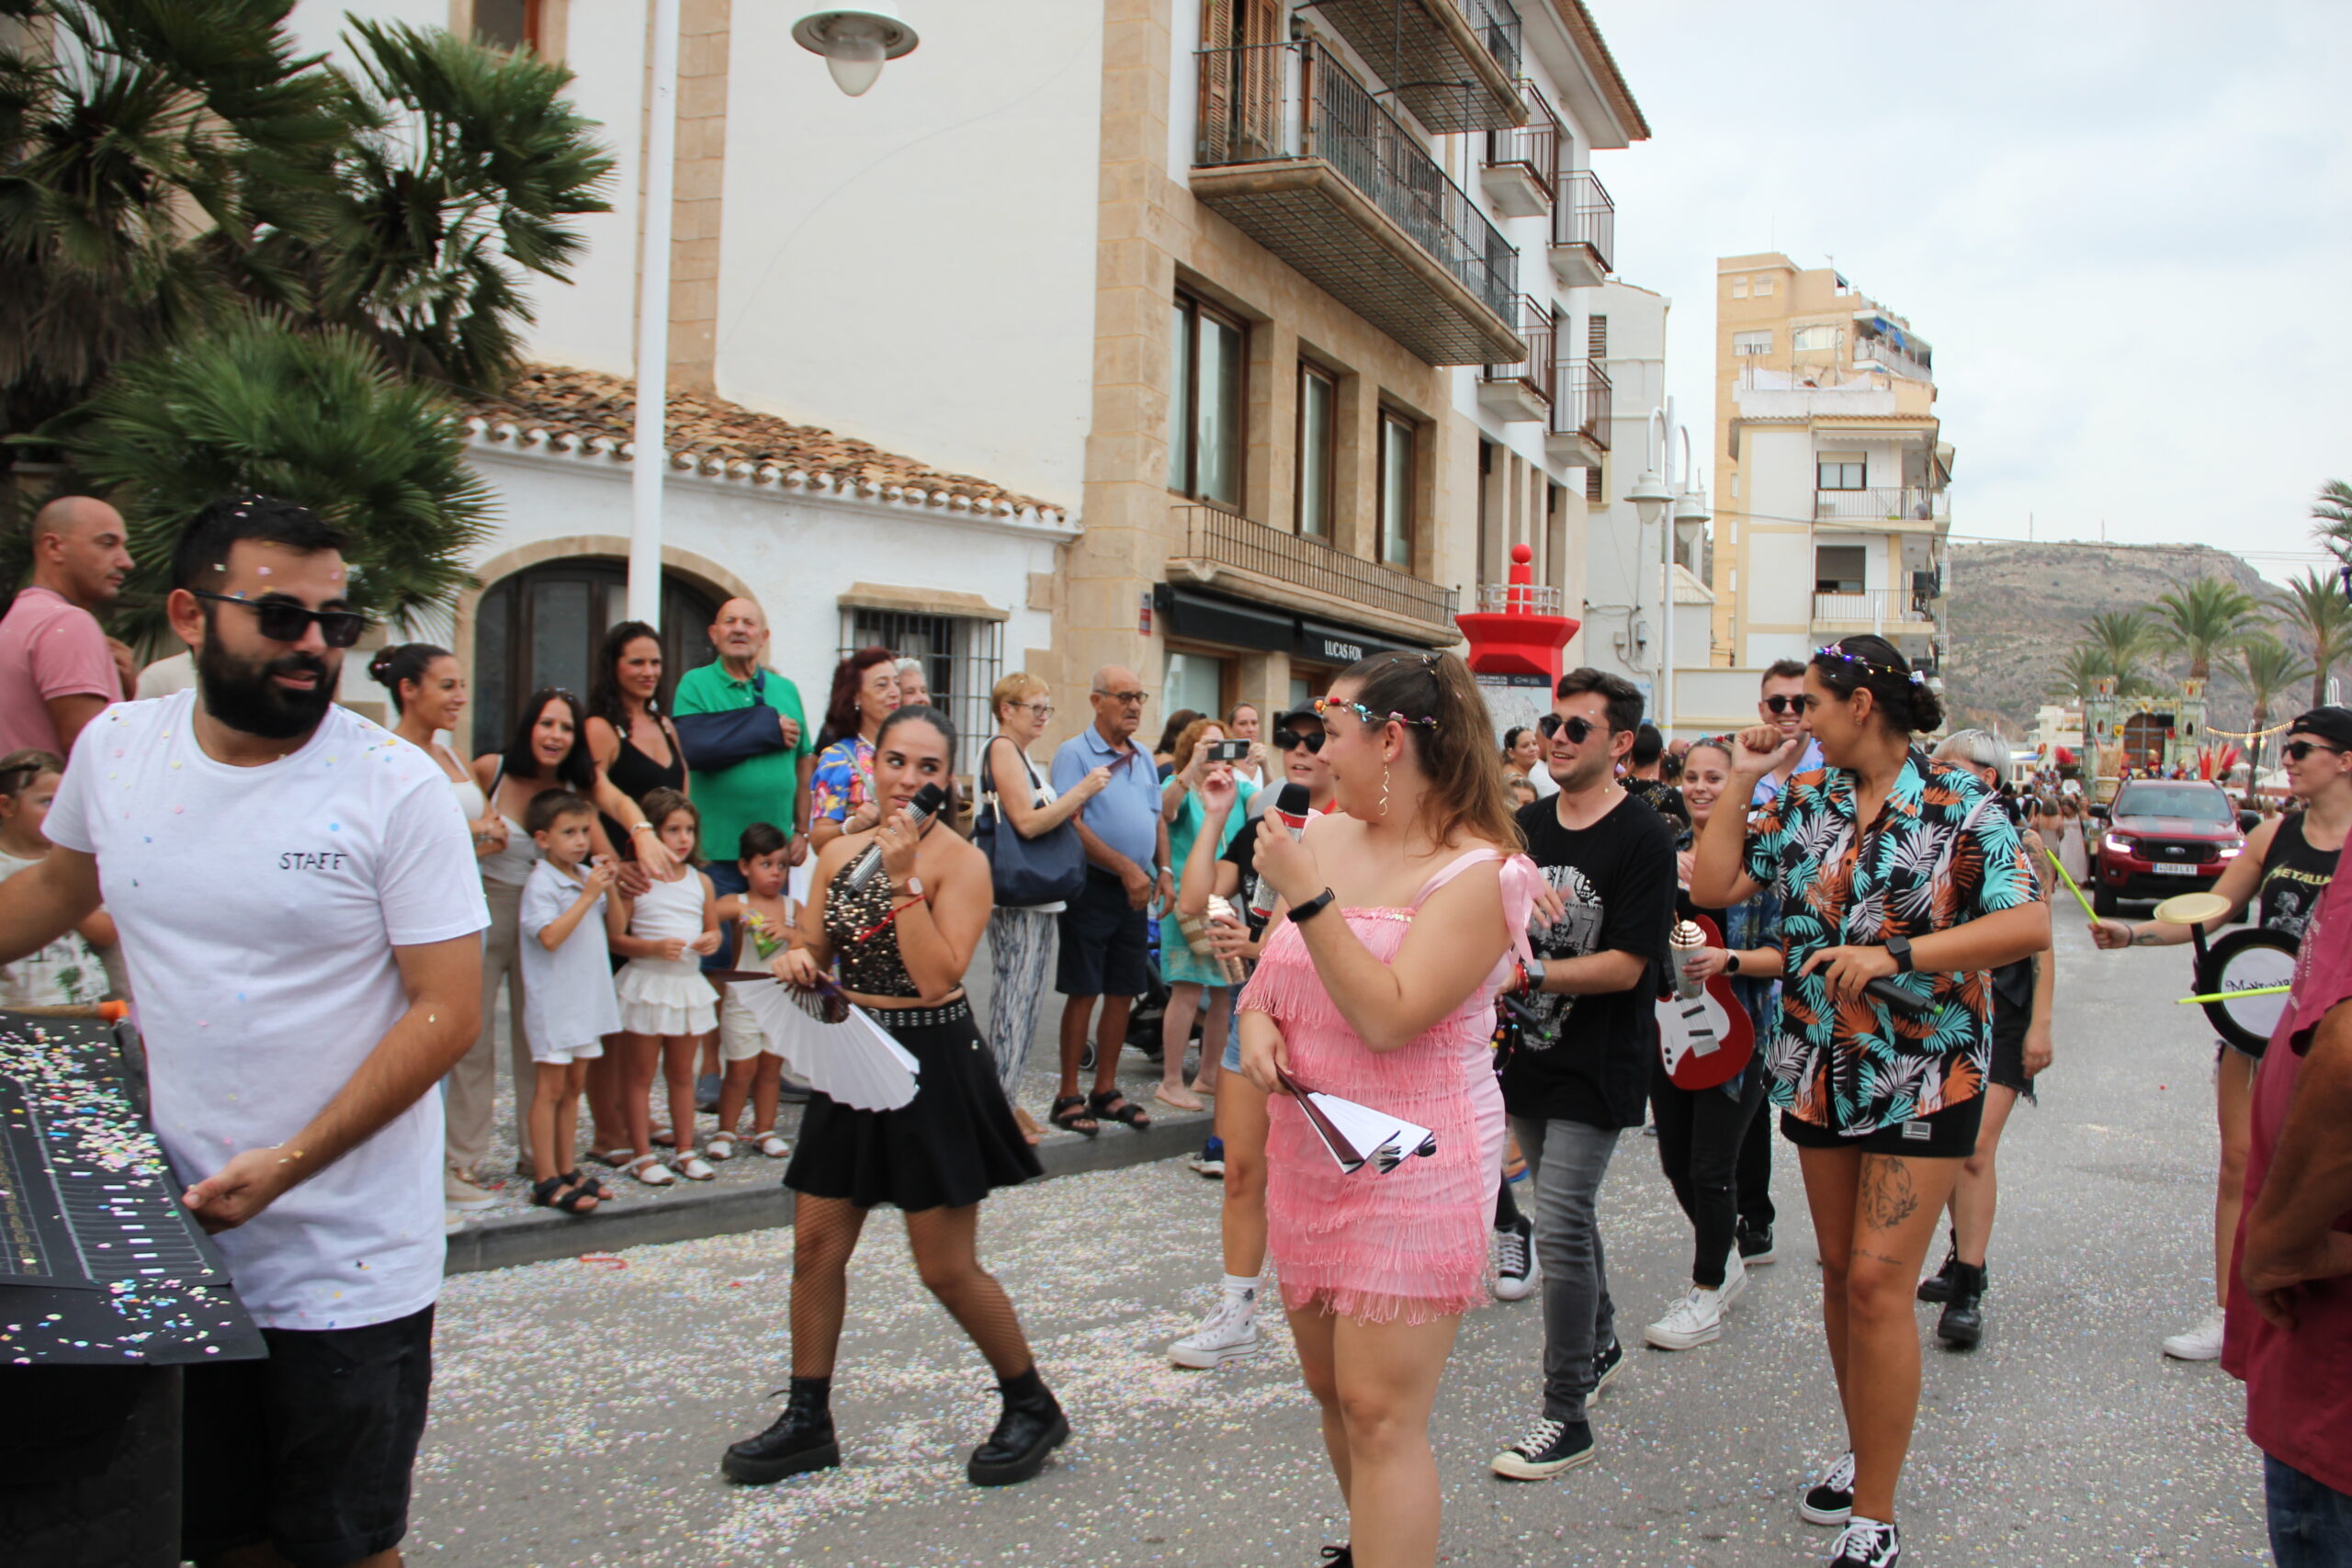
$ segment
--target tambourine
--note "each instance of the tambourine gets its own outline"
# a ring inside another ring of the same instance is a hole
[[[2250,928],[2230,932],[2213,942],[2198,981],[2198,993],[2217,995],[2218,999],[2202,1003],[2203,1010],[2223,1040],[2249,1055],[2261,1053],[2291,998],[2284,993],[2242,996],[2231,994],[2290,984],[2300,945],[2298,937],[2279,931]]]

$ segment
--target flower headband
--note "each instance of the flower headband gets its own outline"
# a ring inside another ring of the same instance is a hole
[[[1862,667],[1865,671],[1906,679],[1914,685],[1924,687],[1927,680],[1917,669],[1900,669],[1871,660],[1833,644],[1815,649],[1813,658],[1816,660],[1834,660]]]
[[[1344,702],[1325,695],[1314,699],[1313,705],[1317,716],[1321,716],[1333,708],[1343,708],[1353,711],[1365,724],[1375,727],[1392,721],[1411,725],[1420,725],[1434,728],[1439,721],[1434,717],[1413,717],[1393,711],[1384,716],[1359,702]]]

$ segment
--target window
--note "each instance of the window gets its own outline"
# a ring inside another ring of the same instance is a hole
[[[1297,452],[1298,489],[1296,527],[1301,536],[1328,539],[1332,530],[1337,382],[1330,375],[1303,361],[1300,367]]]
[[[1753,282],[1753,293],[1756,298],[1767,298],[1772,296],[1774,289],[1774,281],[1770,276],[1757,276]]]
[[[1220,718],[1227,711],[1225,697],[1229,660],[1202,653],[1171,650],[1167,654],[1163,682],[1164,714],[1173,714],[1187,708]]]
[[[1864,592],[1867,550],[1863,546],[1818,546],[1816,549],[1816,593],[1859,594]]]
[[[1409,570],[1412,565],[1416,428],[1408,419],[1383,411],[1380,424],[1378,513],[1380,562]]]
[[[496,48],[511,51],[528,46],[537,51],[542,45],[542,10],[545,0],[473,0],[473,36],[477,41]]]
[[[1241,499],[1242,421],[1246,328],[1238,321],[1190,297],[1180,295],[1174,303],[1171,326],[1170,424],[1169,489],[1238,512]]]
[[[1747,299],[1749,293],[1749,280],[1746,276],[1733,277],[1730,284],[1730,294],[1732,299]]]
[[[1829,325],[1812,325],[1794,328],[1792,337],[1792,348],[1797,352],[1820,352],[1835,350],[1837,344],[1837,329]]]
[[[1733,340],[1733,350],[1735,356],[1758,356],[1770,355],[1772,351],[1772,333],[1768,330],[1735,333]]]
[[[842,606],[839,654],[844,658],[865,647],[880,646],[922,662],[932,705],[950,716],[959,733],[956,772],[970,774],[995,725],[988,696],[1002,671],[1003,623],[988,619]]]
[[[1606,500],[1604,469],[1596,464],[1585,469],[1585,499],[1589,504],[1605,504]]]
[[[1866,488],[1866,461],[1860,455],[1830,455],[1817,458],[1817,489],[1825,491],[1858,491]]]
[[[472,750],[477,753],[503,750],[531,693],[551,685],[584,694],[588,691],[598,649],[608,628],[627,618],[626,563],[609,558],[576,557],[532,567],[491,584],[477,604],[473,632]],[[673,573],[663,572],[662,637],[665,694],[686,670],[710,662],[716,656],[707,633],[718,608],[711,597]]]
[[[1595,314],[1588,318],[1588,357],[1596,361],[1608,358],[1608,318],[1604,315]]]

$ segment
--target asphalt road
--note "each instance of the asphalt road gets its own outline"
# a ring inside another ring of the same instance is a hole
[[[994,1420],[993,1388],[976,1353],[917,1284],[892,1218],[879,1215],[858,1258],[835,1403],[846,1466],[763,1490],[731,1488],[716,1472],[723,1445],[766,1424],[783,1380],[789,1236],[779,1231],[639,1249],[615,1262],[563,1261],[452,1280],[441,1304],[434,1405],[406,1550],[412,1562],[495,1568],[537,1564],[1307,1564],[1344,1529],[1285,1336],[1276,1327],[1267,1354],[1216,1373],[1177,1372],[1159,1354],[1213,1299],[1218,1190],[1174,1161],[1042,1183],[993,1200],[983,1221],[983,1255],[1012,1292],[1077,1435],[1035,1483],[988,1493],[965,1484],[962,1460]],[[2156,1342],[2196,1320],[2209,1298],[2212,1045],[2200,1019],[2183,1008],[2188,960],[2177,950],[2093,953],[2077,920],[2062,921],[2057,1065],[2009,1125],[1984,1345],[1966,1356],[1928,1348],[1922,1413],[1898,1508],[1913,1565],[2265,1562],[2258,1456],[2242,1437],[2242,1392],[2214,1365],[2166,1361]],[[1840,1436],[1818,1326],[1815,1257],[1792,1152],[1778,1149],[1781,1263],[1759,1271],[1721,1342],[1677,1355],[1633,1343],[1679,1287],[1688,1237],[1647,1139],[1626,1135],[1603,1193],[1603,1223],[1631,1365],[1596,1408],[1599,1461],[1546,1484],[1496,1481],[1484,1462],[1534,1415],[1540,1333],[1534,1303],[1488,1306],[1468,1318],[1439,1401],[1435,1439],[1446,1487],[1443,1560],[1479,1564],[1781,1565],[1817,1560],[1832,1534],[1800,1523],[1793,1498]]]

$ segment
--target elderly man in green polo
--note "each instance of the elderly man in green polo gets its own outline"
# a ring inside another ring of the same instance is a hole
[[[793,865],[805,860],[814,746],[797,686],[759,663],[771,636],[763,613],[754,602],[739,596],[721,604],[709,634],[718,656],[715,662],[685,672],[677,685],[673,712],[691,775],[692,795],[702,818],[700,849],[708,874],[721,895],[745,888],[737,863],[741,834],[752,823],[769,822],[787,836]]]

